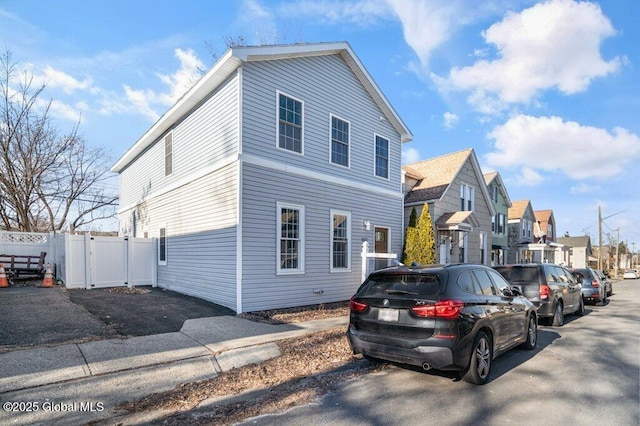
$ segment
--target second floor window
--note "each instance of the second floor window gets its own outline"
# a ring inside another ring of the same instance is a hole
[[[474,188],[463,183],[460,187],[461,211],[474,211]]]
[[[334,116],[331,116],[331,163],[349,167],[349,123]]]
[[[375,176],[376,176],[388,179],[389,177],[389,140],[376,135],[375,140]]]
[[[165,176],[172,174],[172,168],[173,164],[172,159],[172,133],[167,134],[164,140],[165,158]]]
[[[302,154],[303,144],[303,106],[302,102],[282,94],[278,93],[278,146],[283,149],[295,152]]]

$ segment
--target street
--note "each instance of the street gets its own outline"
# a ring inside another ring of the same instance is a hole
[[[245,424],[271,425],[292,424],[375,425],[436,423],[440,425],[482,424],[499,425],[505,424],[532,425],[546,424],[599,425],[640,425],[640,280],[625,280],[614,283],[613,293],[606,306],[588,305],[585,317],[568,316],[563,328],[540,326],[538,347],[533,352],[515,349],[494,360],[490,382],[483,386],[474,386],[458,380],[456,373],[423,372],[409,367],[393,367],[380,373],[371,374],[342,385],[337,391],[326,396],[319,403],[295,408],[286,413],[249,419]]]

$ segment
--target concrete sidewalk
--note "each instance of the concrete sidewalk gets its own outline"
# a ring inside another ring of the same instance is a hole
[[[0,399],[3,404],[0,414],[0,423],[23,424],[74,424],[106,419],[119,414],[113,409],[123,402],[140,398],[153,393],[169,390],[180,384],[213,378],[218,374],[245,365],[262,362],[280,355],[276,341],[334,327],[347,327],[348,316],[284,325],[273,325],[254,322],[230,316],[186,320],[180,332],[120,339],[113,339],[9,352],[0,355]]]

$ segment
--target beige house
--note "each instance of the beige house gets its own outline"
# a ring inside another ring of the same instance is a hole
[[[491,254],[492,218],[496,213],[474,150],[467,149],[461,151],[403,166],[404,175],[405,205],[404,210],[406,227],[413,207],[420,216],[424,204],[428,206],[433,223],[437,247],[437,263],[477,263],[489,265]]]
[[[529,200],[514,201],[508,213],[509,240],[508,263],[552,263],[564,265],[569,265],[569,247],[555,242],[555,221],[552,210],[541,210],[535,213]]]
[[[569,247],[569,266],[579,268],[583,268],[595,263],[597,266],[597,258],[593,256],[591,242],[589,236],[580,236],[576,237],[561,237],[557,239],[559,243]]]

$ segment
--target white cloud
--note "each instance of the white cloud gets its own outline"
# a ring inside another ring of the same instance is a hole
[[[429,60],[434,50],[448,40],[455,31],[456,27],[464,24],[466,20],[462,2],[455,0],[437,0],[433,1],[419,0],[388,0],[389,4],[402,23],[405,40],[418,56],[423,67],[428,68]]]
[[[449,112],[445,112],[443,116],[444,121],[443,124],[445,128],[450,129],[459,121],[459,116],[453,113]]]
[[[174,104],[178,99],[186,93],[200,77],[200,70],[204,67],[203,63],[199,60],[194,51],[190,49],[184,50],[178,48],[175,51],[175,55],[180,62],[180,66],[178,70],[172,74],[156,74],[159,79],[167,86],[167,92],[158,93],[150,89],[144,90],[136,90],[127,85],[123,86],[127,100],[136,111],[150,118],[155,121],[160,117],[160,113],[156,112],[156,108],[163,111]],[[130,109],[130,107],[118,105],[118,101],[114,99],[108,100],[105,98],[103,104],[103,112],[120,112],[124,110]]]
[[[487,163],[497,168],[510,168],[524,166],[541,171],[560,171],[574,179],[599,178],[610,177],[620,173],[627,163],[640,156],[640,138],[627,130],[616,126],[611,133],[604,129],[581,125],[572,121],[564,121],[559,117],[534,117],[526,115],[519,115],[512,118],[504,124],[494,128],[487,137],[494,140],[494,151],[485,155]]]
[[[313,17],[316,22],[329,25],[343,23],[354,24],[364,28],[373,25],[382,19],[387,19],[393,14],[385,0],[354,0],[350,1],[332,0],[302,0],[282,5],[279,9],[278,14],[284,17],[294,17],[298,18],[302,15]]]
[[[62,71],[57,70],[50,66],[46,66],[41,74],[33,73],[33,84],[38,86],[45,85],[49,88],[62,89],[65,93],[70,94],[77,90],[85,90],[90,88],[93,82],[92,78],[88,77],[81,81]]]
[[[528,167],[523,167],[520,172],[520,175],[516,176],[511,181],[517,186],[533,187],[538,185],[544,181],[544,177],[537,172],[533,169]]]
[[[574,195],[589,194],[597,193],[601,191],[601,187],[598,185],[594,185],[585,183],[581,183],[579,184],[571,187],[570,190],[570,194]]]
[[[567,95],[585,91],[593,79],[605,76],[618,70],[622,62],[620,57],[607,61],[602,58],[599,49],[603,40],[614,35],[615,31],[609,19],[604,15],[597,4],[570,0],[551,0],[516,13],[508,13],[502,21],[493,25],[483,33],[484,40],[496,49],[498,60],[479,60],[471,66],[452,69],[446,79],[432,74],[433,81],[444,90],[456,90],[471,91],[467,101],[482,113],[494,113],[505,109],[508,104],[527,104],[534,101],[541,91],[554,88]]]
[[[414,163],[420,160],[420,153],[414,148],[408,148],[402,150],[402,159],[401,157],[402,164],[409,164]]]

